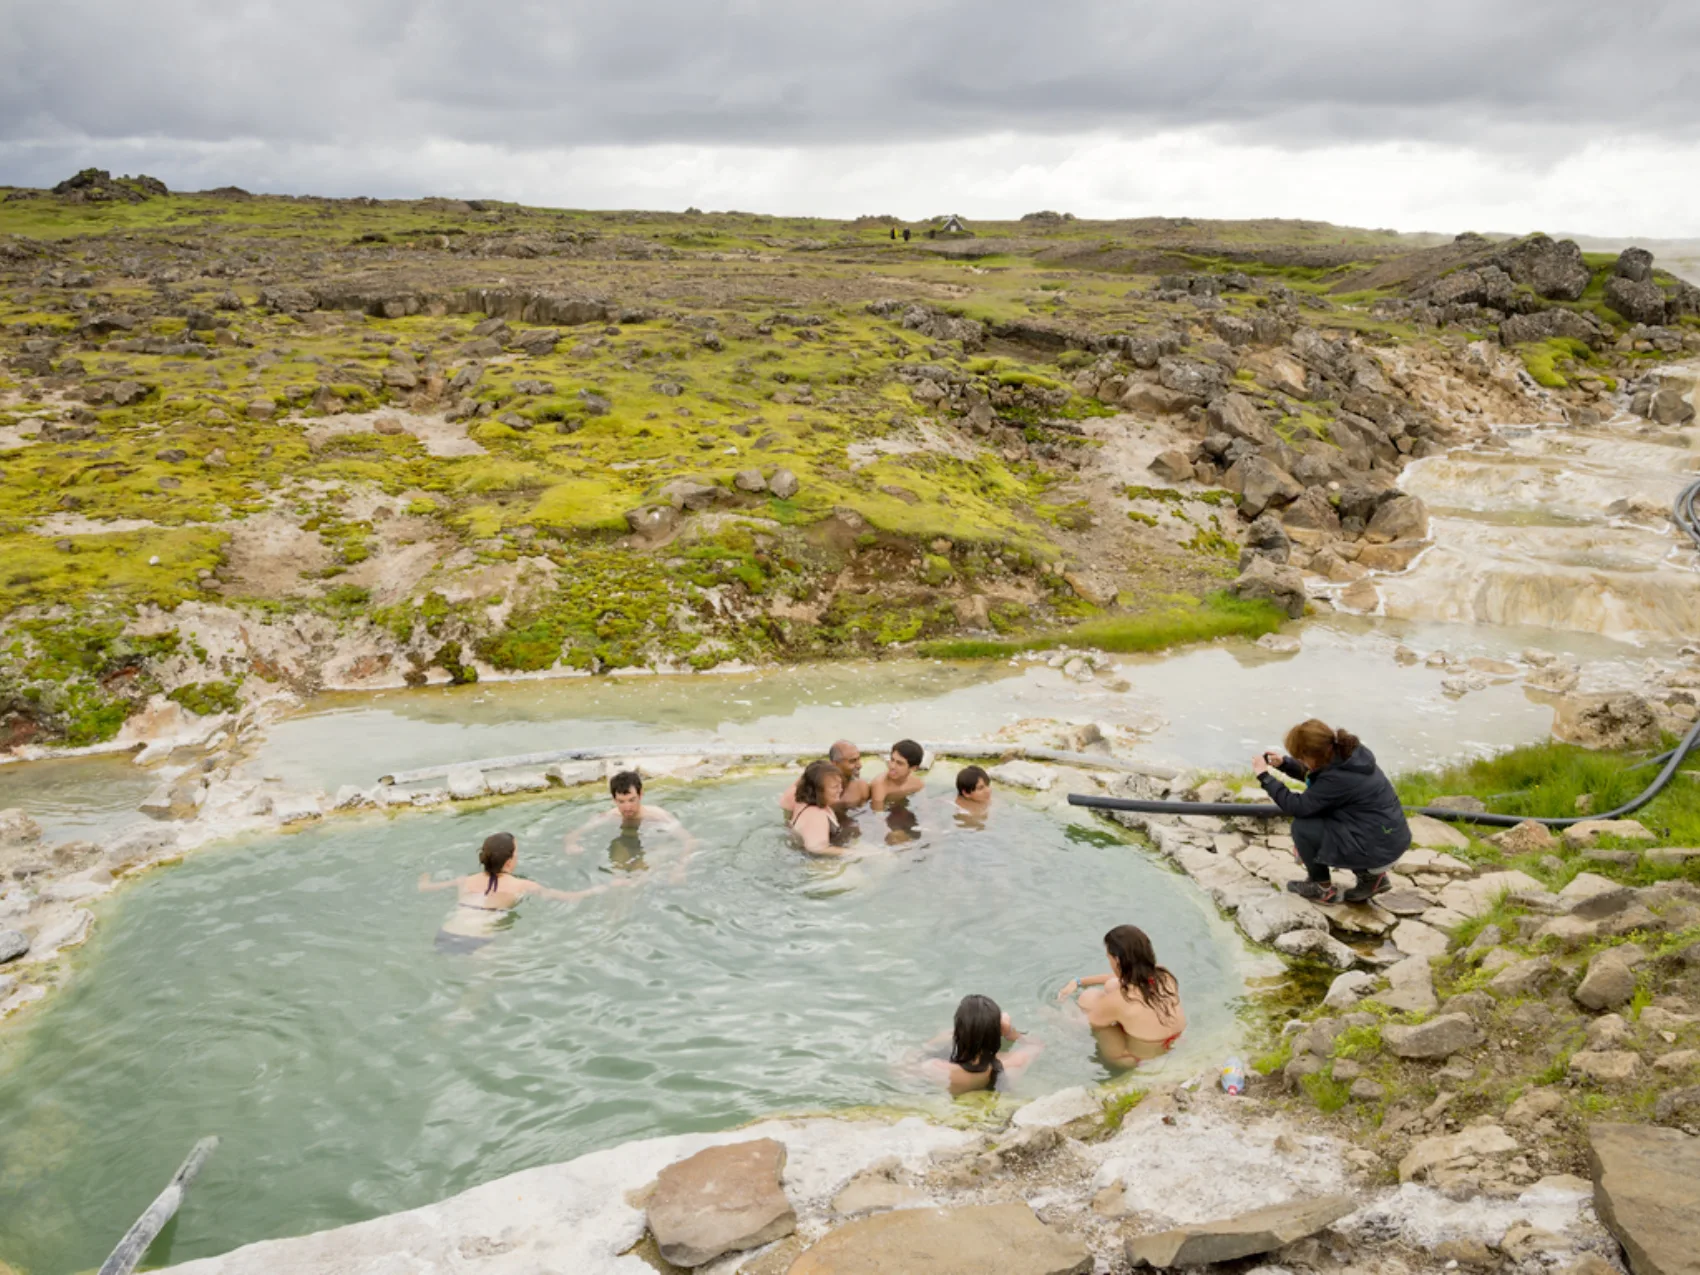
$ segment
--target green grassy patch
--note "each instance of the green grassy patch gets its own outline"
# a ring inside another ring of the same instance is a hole
[[[1069,628],[1003,641],[988,639],[952,639],[923,643],[919,651],[928,657],[954,659],[995,658],[1065,646],[1125,653],[1143,652],[1224,637],[1256,637],[1278,630],[1286,616],[1268,603],[1247,601],[1216,592],[1203,599],[1173,599],[1168,605],[1131,615],[1102,616]]]

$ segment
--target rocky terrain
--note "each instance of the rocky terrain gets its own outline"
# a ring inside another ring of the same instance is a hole
[[[1082,621],[1140,620],[1140,643],[1268,628],[1269,610],[1302,607],[1301,569],[1337,581],[1403,568],[1424,541],[1425,510],[1393,489],[1401,464],[1469,434],[1474,422],[1602,413],[1651,366],[1700,346],[1695,290],[1654,270],[1644,252],[1604,258],[1546,238],[1445,243],[1303,223],[1090,222],[1044,213],[962,237],[893,239],[890,218],[835,222],[742,214],[565,213],[484,201],[392,202],[251,196],[230,188],[190,196],[90,169],[51,191],[0,190],[0,752],[146,742],[154,722],[223,714],[269,694],[625,667],[694,668],[902,648],[950,638],[1041,644]],[[1634,405],[1666,425],[1688,405],[1650,388]]]

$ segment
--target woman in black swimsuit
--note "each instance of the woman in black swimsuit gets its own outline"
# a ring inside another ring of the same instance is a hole
[[[420,875],[419,890],[434,891],[453,888],[460,892],[456,907],[445,920],[436,937],[436,949],[449,953],[469,954],[493,941],[495,924],[529,894],[564,901],[578,900],[610,888],[608,884],[573,892],[556,890],[513,875],[517,862],[517,843],[512,834],[504,832],[487,836],[478,855],[482,871],[446,881],[433,882],[428,872]]]

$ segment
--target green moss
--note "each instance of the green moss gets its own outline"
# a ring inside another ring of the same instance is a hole
[[[169,692],[168,698],[181,705],[190,712],[202,716],[210,716],[237,711],[240,707],[240,679],[235,680],[189,683],[178,687]]]
[[[1104,1121],[1107,1128],[1112,1131],[1119,1130],[1129,1113],[1136,1109],[1148,1094],[1148,1091],[1137,1088],[1116,1089],[1105,1096],[1103,1102]]]
[[[1358,1059],[1373,1057],[1382,1048],[1382,1037],[1380,1023],[1349,1027],[1336,1038],[1333,1053],[1335,1058]]]
[[[1133,615],[1105,616],[1067,629],[1009,641],[954,639],[922,644],[921,653],[932,657],[957,659],[994,658],[1064,646],[1092,648],[1123,653],[1150,651],[1187,643],[1226,637],[1255,637],[1278,630],[1285,615],[1266,602],[1249,602],[1217,592],[1204,599],[1173,598],[1166,605]]]
[[[1349,1085],[1332,1077],[1331,1068],[1302,1077],[1301,1083],[1306,1093],[1323,1113],[1331,1114],[1346,1106],[1350,1099]]]
[[[1542,387],[1560,389],[1568,386],[1576,364],[1587,365],[1593,358],[1592,352],[1584,342],[1571,338],[1559,337],[1536,343],[1525,343],[1514,347],[1532,378]]]

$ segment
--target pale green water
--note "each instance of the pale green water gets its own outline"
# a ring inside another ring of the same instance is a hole
[[[1068,977],[1099,968],[1102,932],[1123,921],[1143,925],[1180,979],[1193,1027],[1158,1071],[1176,1077],[1219,1057],[1232,1041],[1242,948],[1197,890],[1103,828],[1002,796],[986,831],[958,828],[942,793],[920,804],[918,839],[888,847],[885,823],[863,820],[865,855],[850,863],[811,862],[785,844],[771,778],[651,792],[701,837],[684,884],[670,880],[675,850],[652,844],[642,885],[569,905],[533,900],[479,957],[439,955],[432,939],[454,896],[415,891],[420,870],[466,872],[484,835],[506,827],[521,838],[521,872],[562,889],[614,878],[606,843],[575,859],[558,852],[563,834],[601,803],[536,800],[493,810],[337,821],[300,834],[218,849],[138,884],[108,905],[71,987],[0,1039],[0,1256],[38,1275],[93,1268],[202,1134],[224,1138],[155,1263],[212,1254],[261,1237],[306,1232],[428,1202],[506,1173],[650,1134],[723,1128],[774,1111],[880,1104],[948,1105],[914,1074],[913,1056],[969,991],[991,995],[1048,1047],[1016,1094],[1105,1079],[1084,1027],[1058,1011],[1052,995]]]

